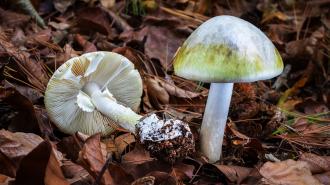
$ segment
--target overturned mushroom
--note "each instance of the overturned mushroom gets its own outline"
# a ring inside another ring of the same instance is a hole
[[[136,132],[136,126],[139,122],[144,123],[141,115],[135,113],[138,109],[140,104],[142,92],[142,81],[140,75],[131,62],[123,56],[115,53],[102,51],[98,52],[87,53],[79,57],[75,57],[69,60],[56,70],[49,82],[45,94],[45,105],[50,118],[57,126],[60,130],[68,134],[72,134],[78,131],[90,135],[100,132],[104,135],[108,135],[119,126],[135,134]],[[157,115],[152,115],[146,118],[161,126],[150,131],[156,133],[164,127],[171,130],[176,130],[177,135],[166,136],[170,132],[163,132],[162,140],[158,138],[157,140],[148,140],[148,142],[140,141],[146,145],[146,143],[155,145],[165,142],[169,143],[183,137],[188,137],[191,141],[189,152],[194,148],[194,144],[190,130],[186,123],[180,122],[184,125],[183,129],[179,129],[173,124],[164,124],[167,123],[157,119]],[[172,151],[177,149],[174,146],[167,145],[166,151]],[[184,153],[176,155],[179,157],[186,155],[187,151],[181,151]],[[140,130],[145,129],[151,130],[147,127],[141,127],[137,126]]]

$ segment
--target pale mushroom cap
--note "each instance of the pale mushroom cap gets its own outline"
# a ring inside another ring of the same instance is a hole
[[[118,126],[112,119],[105,116],[97,110],[93,106],[82,92],[82,88],[89,82],[93,82],[97,84],[102,88],[106,89],[106,93],[110,92],[118,103],[135,111],[137,110],[140,104],[142,92],[142,80],[138,71],[134,69],[134,65],[125,57],[115,53],[113,52],[97,52],[87,53],[79,57],[72,58],[65,63],[56,70],[49,82],[45,94],[45,105],[50,118],[58,127],[63,132],[71,134],[79,131],[86,134],[92,134],[100,132],[104,135],[111,133]]]
[[[277,76],[283,71],[283,63],[279,53],[272,43],[263,32],[249,22],[233,16],[217,16],[206,21],[194,31],[184,43],[182,47],[178,50],[173,62],[175,74],[187,79],[206,82],[249,82],[267,79]]]

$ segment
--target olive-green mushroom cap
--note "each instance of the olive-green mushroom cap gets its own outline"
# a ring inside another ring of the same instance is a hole
[[[177,52],[173,62],[175,74],[184,78],[192,80],[207,82],[250,82],[272,78],[280,74],[283,70],[283,63],[279,53],[273,44],[262,31],[250,23],[237,17],[223,15],[215,17],[210,19],[198,27],[188,38]]]

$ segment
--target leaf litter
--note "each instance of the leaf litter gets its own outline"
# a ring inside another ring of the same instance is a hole
[[[14,1],[5,1],[0,3],[0,176],[0,184],[103,184],[287,184],[291,185],[310,184],[330,184],[330,124],[330,85],[329,81],[330,39],[330,16],[329,1],[228,1],[190,0],[160,1],[153,0],[107,1],[88,0],[50,1],[31,1],[38,14],[20,4],[16,9]],[[196,152],[172,165],[155,158],[139,144],[134,136],[120,129],[106,138],[102,138],[98,135],[88,136],[78,133],[70,136],[60,132],[49,120],[43,103],[43,94],[50,76],[62,64],[70,58],[88,52],[101,50],[112,51],[122,54],[132,61],[141,74],[144,86],[140,114],[144,115],[156,112],[165,118],[176,118],[189,123],[196,142]],[[244,84],[235,84],[223,148],[222,160],[212,164],[201,154],[198,145],[199,139],[198,135],[207,97],[209,85],[183,79],[174,75],[172,61],[174,54],[189,34],[203,22],[214,16],[223,14],[238,16],[261,28],[272,40],[280,52],[286,66],[285,73],[273,80]],[[41,24],[39,17],[44,21],[45,25]]]

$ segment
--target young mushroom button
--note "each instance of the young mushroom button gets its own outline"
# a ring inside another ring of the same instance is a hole
[[[214,162],[220,159],[224,133],[232,92],[234,82],[250,82],[272,78],[280,74],[283,69],[283,63],[280,54],[265,34],[252,24],[239,18],[225,15],[215,17],[210,19],[201,25],[191,34],[178,51],[174,59],[174,68],[175,74],[187,79],[206,82],[210,82],[211,84],[200,133],[202,152],[209,158],[210,162]]]

